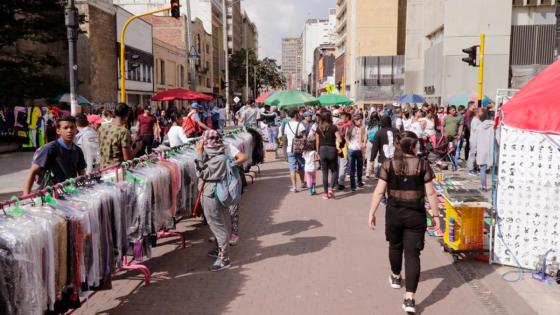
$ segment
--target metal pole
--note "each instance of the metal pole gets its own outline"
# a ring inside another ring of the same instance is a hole
[[[228,53],[227,30],[227,21],[226,16],[227,12],[226,1],[222,0],[223,12],[222,16],[223,30],[223,41],[225,61],[225,101],[226,121],[226,125],[230,116],[229,93],[229,84]]]
[[[120,39],[120,57],[119,61],[120,69],[120,103],[126,103],[126,87],[125,89],[126,82],[125,77],[126,79],[125,72],[125,35],[128,25],[134,20],[143,16],[154,14],[171,10],[171,7],[166,7],[164,8],[150,11],[143,13],[139,15],[132,16],[126,20],[121,30]]]
[[[249,82],[248,84],[249,77],[249,64],[248,59],[249,61],[248,53],[247,40],[246,27],[244,27],[244,41],[246,57],[246,62],[245,60],[246,68],[246,84],[245,88],[246,94],[246,103],[249,99]]]
[[[254,86],[253,99],[256,99],[258,97],[257,94],[257,85],[256,81],[257,67],[256,65],[252,68],[254,68]]]
[[[68,0],[65,12],[65,22],[67,29],[68,46],[69,56],[69,72],[70,94],[71,114],[75,116],[82,111],[78,103],[78,82],[77,47],[77,32],[79,25],[78,11],[73,0]]]
[[[557,0],[555,5],[556,11],[555,16],[556,14],[556,32],[555,30],[556,35],[554,56],[556,61],[560,59],[560,0]]]
[[[484,60],[485,38],[485,34],[481,32],[480,37],[480,56],[478,78],[478,106],[482,108],[483,90],[484,68]]]
[[[187,26],[187,33],[188,41],[186,44],[187,56],[190,51],[190,47],[194,47],[193,37],[192,30],[191,7],[190,0],[186,0],[186,4],[187,16],[186,20]],[[190,86],[191,90],[196,91],[197,82],[195,64],[196,60],[192,59],[192,60],[187,58],[189,63],[190,81]]]

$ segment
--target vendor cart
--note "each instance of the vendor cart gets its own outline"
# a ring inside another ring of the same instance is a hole
[[[473,255],[478,255],[488,253],[488,249],[485,246],[485,216],[486,210],[492,208],[491,204],[485,201],[471,193],[468,198],[456,198],[459,192],[451,190],[441,193],[445,200],[445,229],[444,236],[440,241],[442,250],[451,254],[455,263],[462,257]],[[464,202],[458,202],[457,199],[472,200]]]

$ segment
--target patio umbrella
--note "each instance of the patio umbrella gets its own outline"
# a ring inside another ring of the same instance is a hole
[[[401,96],[397,99],[397,103],[399,104],[412,103],[425,103],[425,99],[423,96],[416,94],[406,94]]]
[[[48,100],[57,103],[70,103],[70,93],[62,93]],[[89,105],[92,103],[82,96],[78,96],[78,104],[81,105]]]
[[[352,100],[344,96],[337,94],[324,94],[319,97],[320,106],[324,106],[343,105],[350,105],[354,102]]]
[[[270,90],[263,93],[259,96],[257,98],[255,101],[257,103],[263,103],[265,99],[269,97],[271,95],[275,93],[277,91],[271,90]]]
[[[311,95],[307,93],[301,91],[289,90],[284,90],[275,93],[264,100],[264,104],[271,106],[276,106],[280,109],[297,107],[307,105],[318,105],[319,103],[318,99]]]
[[[152,97],[152,101],[162,101],[183,100],[193,100],[210,101],[214,98],[212,96],[202,93],[186,89],[180,88],[172,89],[157,93],[157,94]]]
[[[463,92],[458,94],[457,94],[448,98],[447,100],[447,104],[450,105],[460,106],[459,105],[467,106],[469,101],[477,102],[478,98],[477,93],[471,93]],[[483,95],[482,103],[484,106],[488,105],[491,101],[490,97],[484,96]]]

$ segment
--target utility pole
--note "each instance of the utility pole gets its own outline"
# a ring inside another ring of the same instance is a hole
[[[483,94],[483,90],[484,68],[484,64],[485,42],[485,34],[481,32],[480,37],[480,48],[479,59],[478,80],[478,107],[482,107],[482,101],[484,96]]]
[[[187,38],[188,40],[186,44],[186,49],[188,55],[191,47],[194,47],[193,37],[192,30],[191,7],[191,0],[186,0],[186,6],[187,14],[186,20],[187,26]],[[197,80],[196,76],[195,59],[189,59],[189,61],[190,85],[189,85],[191,90],[196,91]]]
[[[556,27],[555,34],[556,32],[555,49],[554,54],[555,60],[560,60],[560,0],[556,0],[555,9],[556,9],[555,13],[556,17]]]
[[[67,28],[67,33],[69,57],[69,72],[70,92],[71,114],[74,116],[81,112],[81,109],[78,103],[78,76],[77,53],[77,35],[79,24],[79,20],[78,11],[73,0],[68,0],[65,10],[65,24]]]
[[[222,13],[223,33],[223,41],[225,60],[225,80],[224,84],[225,88],[225,99],[226,121],[226,125],[230,116],[229,93],[229,71],[228,52],[227,29],[227,20],[226,15],[227,13],[226,0],[222,0],[223,14]]]
[[[246,58],[245,65],[246,63],[246,85],[245,89],[246,93],[246,100],[244,101],[248,102],[249,98],[249,56],[247,42],[247,36],[246,27],[244,27],[244,42]]]

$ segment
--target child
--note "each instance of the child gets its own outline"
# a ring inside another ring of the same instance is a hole
[[[319,157],[315,149],[315,142],[308,142],[306,146],[306,150],[303,152],[303,156],[305,163],[304,169],[306,178],[307,186],[309,189],[309,195],[311,196],[315,194],[316,190],[316,173],[317,167],[316,162],[319,161]]]

